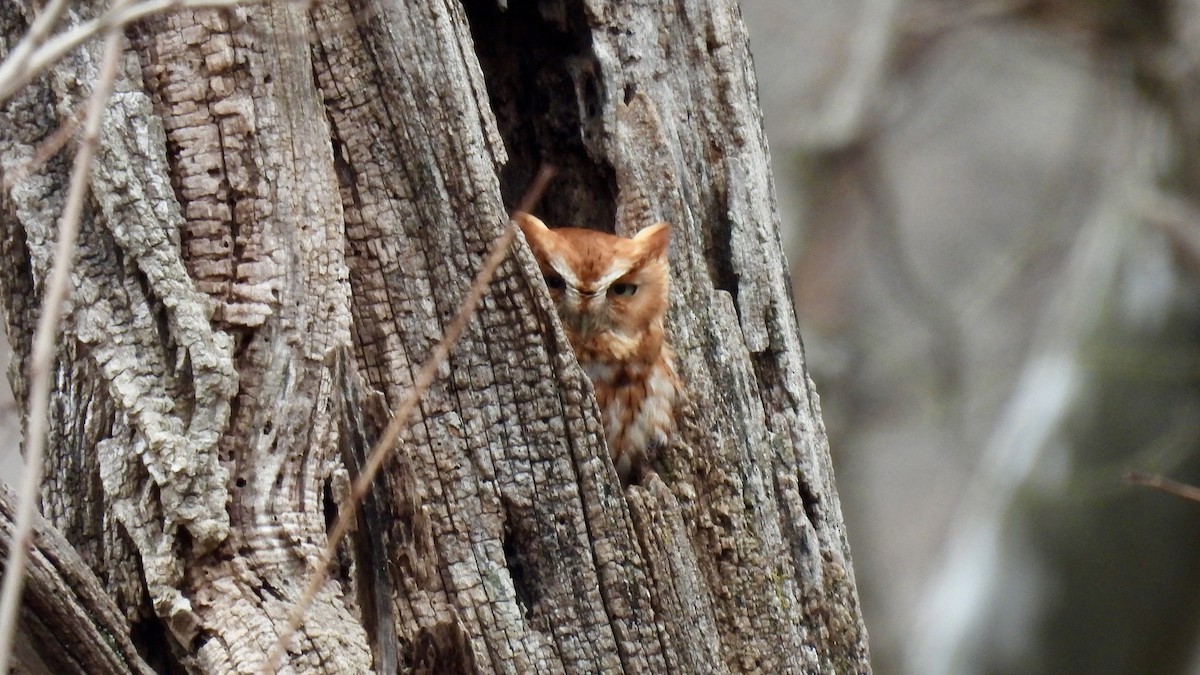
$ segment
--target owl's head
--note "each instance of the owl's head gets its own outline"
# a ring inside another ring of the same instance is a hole
[[[541,220],[527,213],[517,213],[514,217],[520,226],[538,262],[565,329],[576,350],[600,338],[611,345],[612,356],[619,358],[631,356],[648,333],[655,333],[661,340],[662,322],[668,303],[669,271],[668,252],[670,228],[666,222],[646,227],[631,238],[578,228],[549,229]]]

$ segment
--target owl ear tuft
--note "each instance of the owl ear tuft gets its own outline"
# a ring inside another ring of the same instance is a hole
[[[645,255],[651,258],[667,258],[670,238],[670,225],[665,222],[660,222],[641,230],[633,237],[633,241],[640,245]]]
[[[538,233],[549,231],[549,229],[544,222],[528,213],[522,211],[518,211],[513,214],[512,219],[516,221],[527,237],[531,236],[531,232]]]
[[[512,219],[517,222],[525,236],[527,242],[539,260],[546,249],[552,247],[554,241],[552,231],[546,226],[544,222],[528,213],[518,211],[513,214]]]

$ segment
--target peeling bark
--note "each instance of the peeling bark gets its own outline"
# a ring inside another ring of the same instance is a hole
[[[359,526],[289,649],[290,668],[335,672],[867,672],[866,643],[825,438],[792,311],[745,32],[733,4],[550,1],[501,7],[484,1],[412,3],[351,0],[303,6],[284,3],[158,16],[130,30],[124,73],[105,129],[59,354],[44,511],[76,546],[131,622],[143,627],[142,651],[195,672],[254,672],[274,640],[323,547],[328,521],[394,408],[412,391],[412,378],[456,311],[506,213],[544,160],[562,169],[540,209],[548,222],[630,232],[659,219],[675,224],[673,335],[689,397],[677,441],[653,460],[654,475],[623,492],[609,461],[589,383],[576,364],[524,245],[510,256],[359,513]],[[0,288],[17,357],[27,357],[36,295],[45,276],[67,168],[60,156],[5,194]],[[82,101],[99,46],[89,46],[23,91],[0,115],[4,171],[20,166],[44,137]],[[0,11],[9,44],[30,19],[11,6]]]

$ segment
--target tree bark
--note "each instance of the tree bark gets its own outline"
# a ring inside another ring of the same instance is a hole
[[[590,385],[573,358],[528,250],[518,241],[358,514],[357,529],[290,645],[287,669],[334,672],[867,672],[867,646],[825,436],[795,323],[745,31],[733,2],[485,2],[352,2],[272,3],[154,17],[128,30],[129,49],[104,128],[56,363],[43,512],[74,546],[124,613],[139,651],[154,668],[214,673],[257,671],[326,543],[326,528],[392,411],[412,392],[413,376],[456,312],[510,209],[543,161],[561,170],[539,211],[548,223],[631,232],[659,219],[674,224],[672,336],[688,395],[677,439],[653,460],[653,475],[623,491],[608,458]],[[70,161],[60,154],[5,192],[1,284],[17,364],[26,361]],[[85,99],[100,47],[89,43],[25,89],[2,111],[2,167],[11,176]],[[0,10],[5,37],[11,45],[32,20],[12,2]],[[13,368],[14,391],[24,399],[25,373]]]
[[[26,672],[89,675],[105,673],[154,673],[138,654],[130,637],[129,623],[91,570],[78,555],[73,547],[53,528],[39,522],[35,527],[21,615],[21,635],[15,646],[18,658]],[[13,540],[14,514],[13,496],[7,485],[0,485],[0,553],[6,556]]]

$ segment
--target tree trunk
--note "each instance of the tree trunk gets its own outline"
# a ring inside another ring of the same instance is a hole
[[[122,612],[141,657],[158,670],[223,673],[259,670],[315,565],[348,485],[456,311],[513,205],[543,161],[561,169],[538,211],[548,223],[630,232],[659,219],[674,224],[671,334],[689,396],[675,441],[654,459],[648,479],[623,490],[608,458],[591,389],[565,340],[529,252],[519,238],[358,514],[357,528],[290,645],[287,661],[296,672],[867,672],[867,647],[825,436],[794,319],[745,31],[733,0],[654,2],[330,2],[273,3],[152,17],[126,31],[129,45],[101,139],[55,370],[42,512],[76,549]],[[71,162],[62,152],[5,191],[0,279],[16,364],[26,362]],[[12,177],[86,98],[101,46],[81,47],[19,93],[1,115],[3,172]],[[0,7],[5,44],[14,44],[32,19],[13,2]],[[23,401],[28,382],[15,366],[14,389]]]

